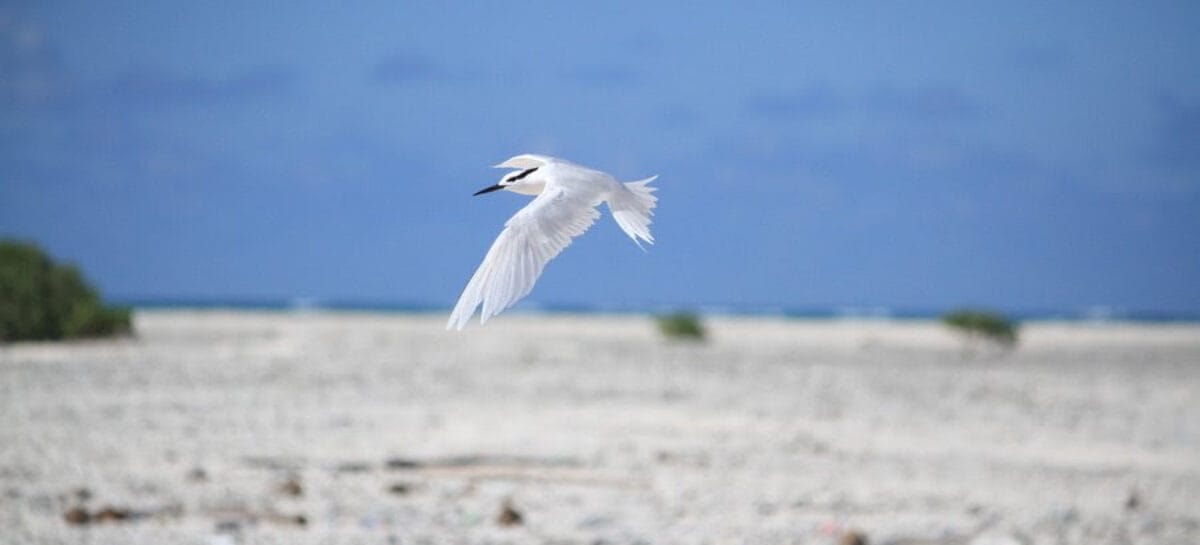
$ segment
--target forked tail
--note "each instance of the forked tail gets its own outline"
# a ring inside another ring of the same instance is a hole
[[[653,176],[645,179],[623,184],[624,191],[617,190],[608,200],[608,206],[615,220],[622,230],[642,249],[641,241],[653,244],[654,240],[649,228],[652,221],[653,210],[656,206],[657,198],[652,193],[658,189],[647,185],[658,177]]]

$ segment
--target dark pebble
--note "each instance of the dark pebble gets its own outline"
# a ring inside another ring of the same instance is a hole
[[[67,523],[75,525],[81,525],[88,524],[91,518],[88,512],[82,507],[75,507],[68,510],[64,513],[64,519]]]
[[[294,497],[298,497],[303,495],[303,488],[297,478],[292,478],[282,484],[278,489],[281,494]]]
[[[513,526],[523,524],[523,517],[521,513],[515,509],[510,500],[505,500],[502,505],[496,519],[497,524],[504,526]]]
[[[1136,490],[1130,491],[1126,499],[1124,506],[1127,511],[1136,511],[1141,507],[1142,501]]]
[[[198,468],[194,468],[187,473],[187,480],[194,482],[204,482],[208,480],[207,472],[202,468],[196,467]]]
[[[869,545],[869,542],[865,533],[858,530],[849,530],[842,534],[838,541],[838,545]]]
[[[389,486],[387,490],[390,494],[403,496],[409,494],[413,488],[409,484],[403,483],[396,483]]]
[[[415,469],[421,466],[420,462],[414,460],[403,458],[393,458],[386,461],[385,464],[388,469]]]
[[[239,532],[241,528],[240,522],[235,520],[221,520],[216,523],[215,528],[217,533],[230,533],[230,534]]]

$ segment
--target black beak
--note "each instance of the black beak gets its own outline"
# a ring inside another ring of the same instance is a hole
[[[473,194],[473,196],[476,196],[495,191],[502,189],[505,187],[499,184],[497,184],[480,190]]]

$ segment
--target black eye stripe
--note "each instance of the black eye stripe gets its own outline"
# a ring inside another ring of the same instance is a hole
[[[523,178],[537,170],[538,170],[538,167],[534,167],[523,171],[520,173],[508,179],[509,182],[514,182],[519,180]]]

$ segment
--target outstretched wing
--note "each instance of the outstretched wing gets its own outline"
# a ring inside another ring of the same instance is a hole
[[[561,187],[548,186],[543,192],[506,222],[505,227],[487,253],[479,267],[468,283],[450,316],[446,329],[462,329],[470,319],[477,307],[482,303],[481,324],[496,315],[529,293],[547,262],[556,256],[571,243],[572,239],[584,233],[599,217],[599,213],[590,202],[574,198]]]

